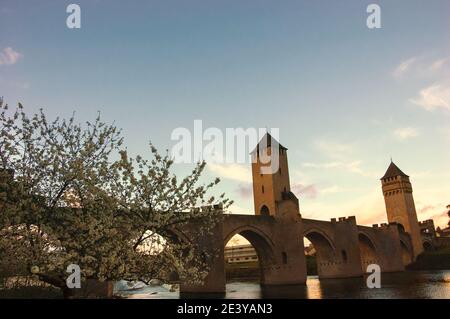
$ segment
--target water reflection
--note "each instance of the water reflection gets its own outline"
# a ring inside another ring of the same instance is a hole
[[[366,285],[366,278],[326,279],[319,280],[317,276],[308,276],[307,285],[269,286],[260,287],[259,283],[251,282],[234,282],[228,283],[225,298],[266,298],[307,299],[331,299],[350,298],[365,299],[369,298],[386,299],[396,299],[417,298],[424,299],[431,298],[450,299],[450,270],[443,271],[433,271],[393,273],[381,274],[381,289],[369,289]]]
[[[366,278],[328,279],[319,280],[317,276],[308,276],[307,285],[269,286],[261,287],[258,282],[231,282],[226,284],[226,294],[184,294],[180,295],[178,291],[172,291],[165,287],[153,287],[149,286],[135,291],[123,291],[121,295],[127,298],[150,299],[159,298],[163,299],[178,298],[225,298],[230,299],[241,298],[245,299],[250,298],[258,299],[263,298],[306,299],[337,299],[341,298],[364,299],[372,298],[383,299],[398,299],[415,298],[424,299],[431,298],[450,299],[450,270],[439,271],[405,272],[382,274],[380,289],[369,289],[366,285]]]

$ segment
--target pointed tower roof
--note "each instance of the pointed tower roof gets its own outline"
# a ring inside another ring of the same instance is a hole
[[[260,145],[262,146],[271,147],[273,142],[275,147],[276,146],[278,145],[280,149],[287,150],[287,148],[280,144],[275,138],[270,135],[270,133],[266,132],[266,133],[261,139],[253,150],[250,154],[252,154],[259,150]],[[264,144],[263,142],[265,141],[265,145],[262,144]]]
[[[380,179],[391,178],[389,177],[399,176],[410,177],[404,173],[401,169],[396,166],[394,162],[391,161],[391,162],[386,172],[382,178]]]

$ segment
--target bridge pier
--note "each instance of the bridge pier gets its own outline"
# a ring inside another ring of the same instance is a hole
[[[331,222],[303,219],[303,224],[305,237],[311,241],[316,251],[318,272],[319,278],[346,278],[362,276],[361,258],[358,243],[358,236],[356,220],[354,216],[346,218],[332,219]]]
[[[384,224],[380,226],[374,224],[373,227],[359,226],[358,227],[360,242],[362,242],[364,237],[366,238],[370,245],[362,245],[361,252],[367,251],[368,249],[373,250],[371,254],[363,254],[361,262],[363,270],[365,273],[369,264],[378,264],[380,267],[382,272],[393,272],[404,271],[404,266],[402,258],[401,237],[398,228],[396,224]],[[374,258],[367,258],[368,255],[374,256]]]
[[[188,296],[191,294],[195,295],[202,294],[214,294],[223,295],[225,292],[225,264],[224,260],[223,229],[223,223],[220,221],[210,233],[201,237],[197,233],[197,227],[191,227],[187,230],[185,230],[185,234],[191,238],[201,246],[203,251],[206,255],[210,256],[207,261],[210,267],[209,272],[202,285],[197,284],[181,283],[180,288],[180,294]]]
[[[302,221],[299,214],[297,219],[284,219],[276,218],[274,221],[274,229],[272,234],[274,243],[274,261],[269,266],[262,269],[264,275],[260,283],[265,286],[274,285],[304,285],[306,282],[306,265],[304,253]]]
[[[236,215],[224,216],[223,222],[219,223],[210,235],[195,239],[209,255],[214,251],[213,257],[209,259],[210,269],[203,285],[181,284],[180,293],[186,296],[193,294],[200,296],[204,294],[225,294],[226,282],[224,254],[224,246],[234,235],[239,234],[246,238],[253,246],[258,254],[261,273],[260,283],[264,286],[306,284],[306,266],[304,252],[302,222],[300,215],[293,219],[276,218],[268,216]]]
[[[334,236],[333,240],[335,247],[335,261],[330,265],[323,267],[322,278],[349,278],[362,276],[363,272],[362,270],[360,252],[358,243],[357,226],[355,217],[352,216],[347,218],[339,218],[339,220],[332,219],[331,225],[334,229]]]

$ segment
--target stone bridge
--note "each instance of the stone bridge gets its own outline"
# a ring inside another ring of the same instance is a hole
[[[379,264],[382,272],[403,271],[405,265],[410,263],[413,258],[410,236],[402,231],[395,223],[378,225],[372,227],[358,226],[355,217],[342,218],[325,221],[300,218],[300,214],[282,217],[258,215],[225,215],[212,234],[199,240],[206,251],[214,255],[209,261],[212,268],[203,286],[181,285],[181,293],[225,293],[225,273],[224,248],[227,242],[235,235],[239,234],[248,240],[256,250],[259,258],[261,275],[260,279],[261,285],[284,285],[305,284],[307,276],[304,249],[304,241],[305,237],[312,243],[316,251],[319,278],[342,278],[363,276],[369,264]],[[186,237],[196,236],[187,233]]]
[[[315,246],[319,278],[342,278],[363,276],[369,264],[378,264],[383,272],[403,271],[423,250],[421,232],[421,227],[432,227],[427,224],[419,225],[415,208],[409,176],[402,171],[392,161],[381,180],[382,190],[385,202],[388,224],[374,225],[370,227],[357,225],[356,217],[343,217],[329,221],[306,219],[301,217],[299,201],[295,194],[291,192],[287,153],[287,149],[267,132],[251,153],[253,187],[254,215],[224,215],[212,235],[197,239],[195,230],[186,236],[197,243],[214,257],[209,258],[210,272],[203,286],[181,285],[181,292],[215,292],[224,293],[225,287],[224,246],[236,234],[241,235],[249,241],[257,252],[260,264],[262,285],[282,285],[305,284],[307,279],[304,237]],[[270,168],[270,173],[265,172]]]

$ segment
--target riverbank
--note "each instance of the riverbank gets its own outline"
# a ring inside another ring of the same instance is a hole
[[[430,251],[426,251],[419,255],[416,261],[407,267],[408,270],[446,270],[450,269],[450,248],[446,248],[444,249],[434,250]]]

